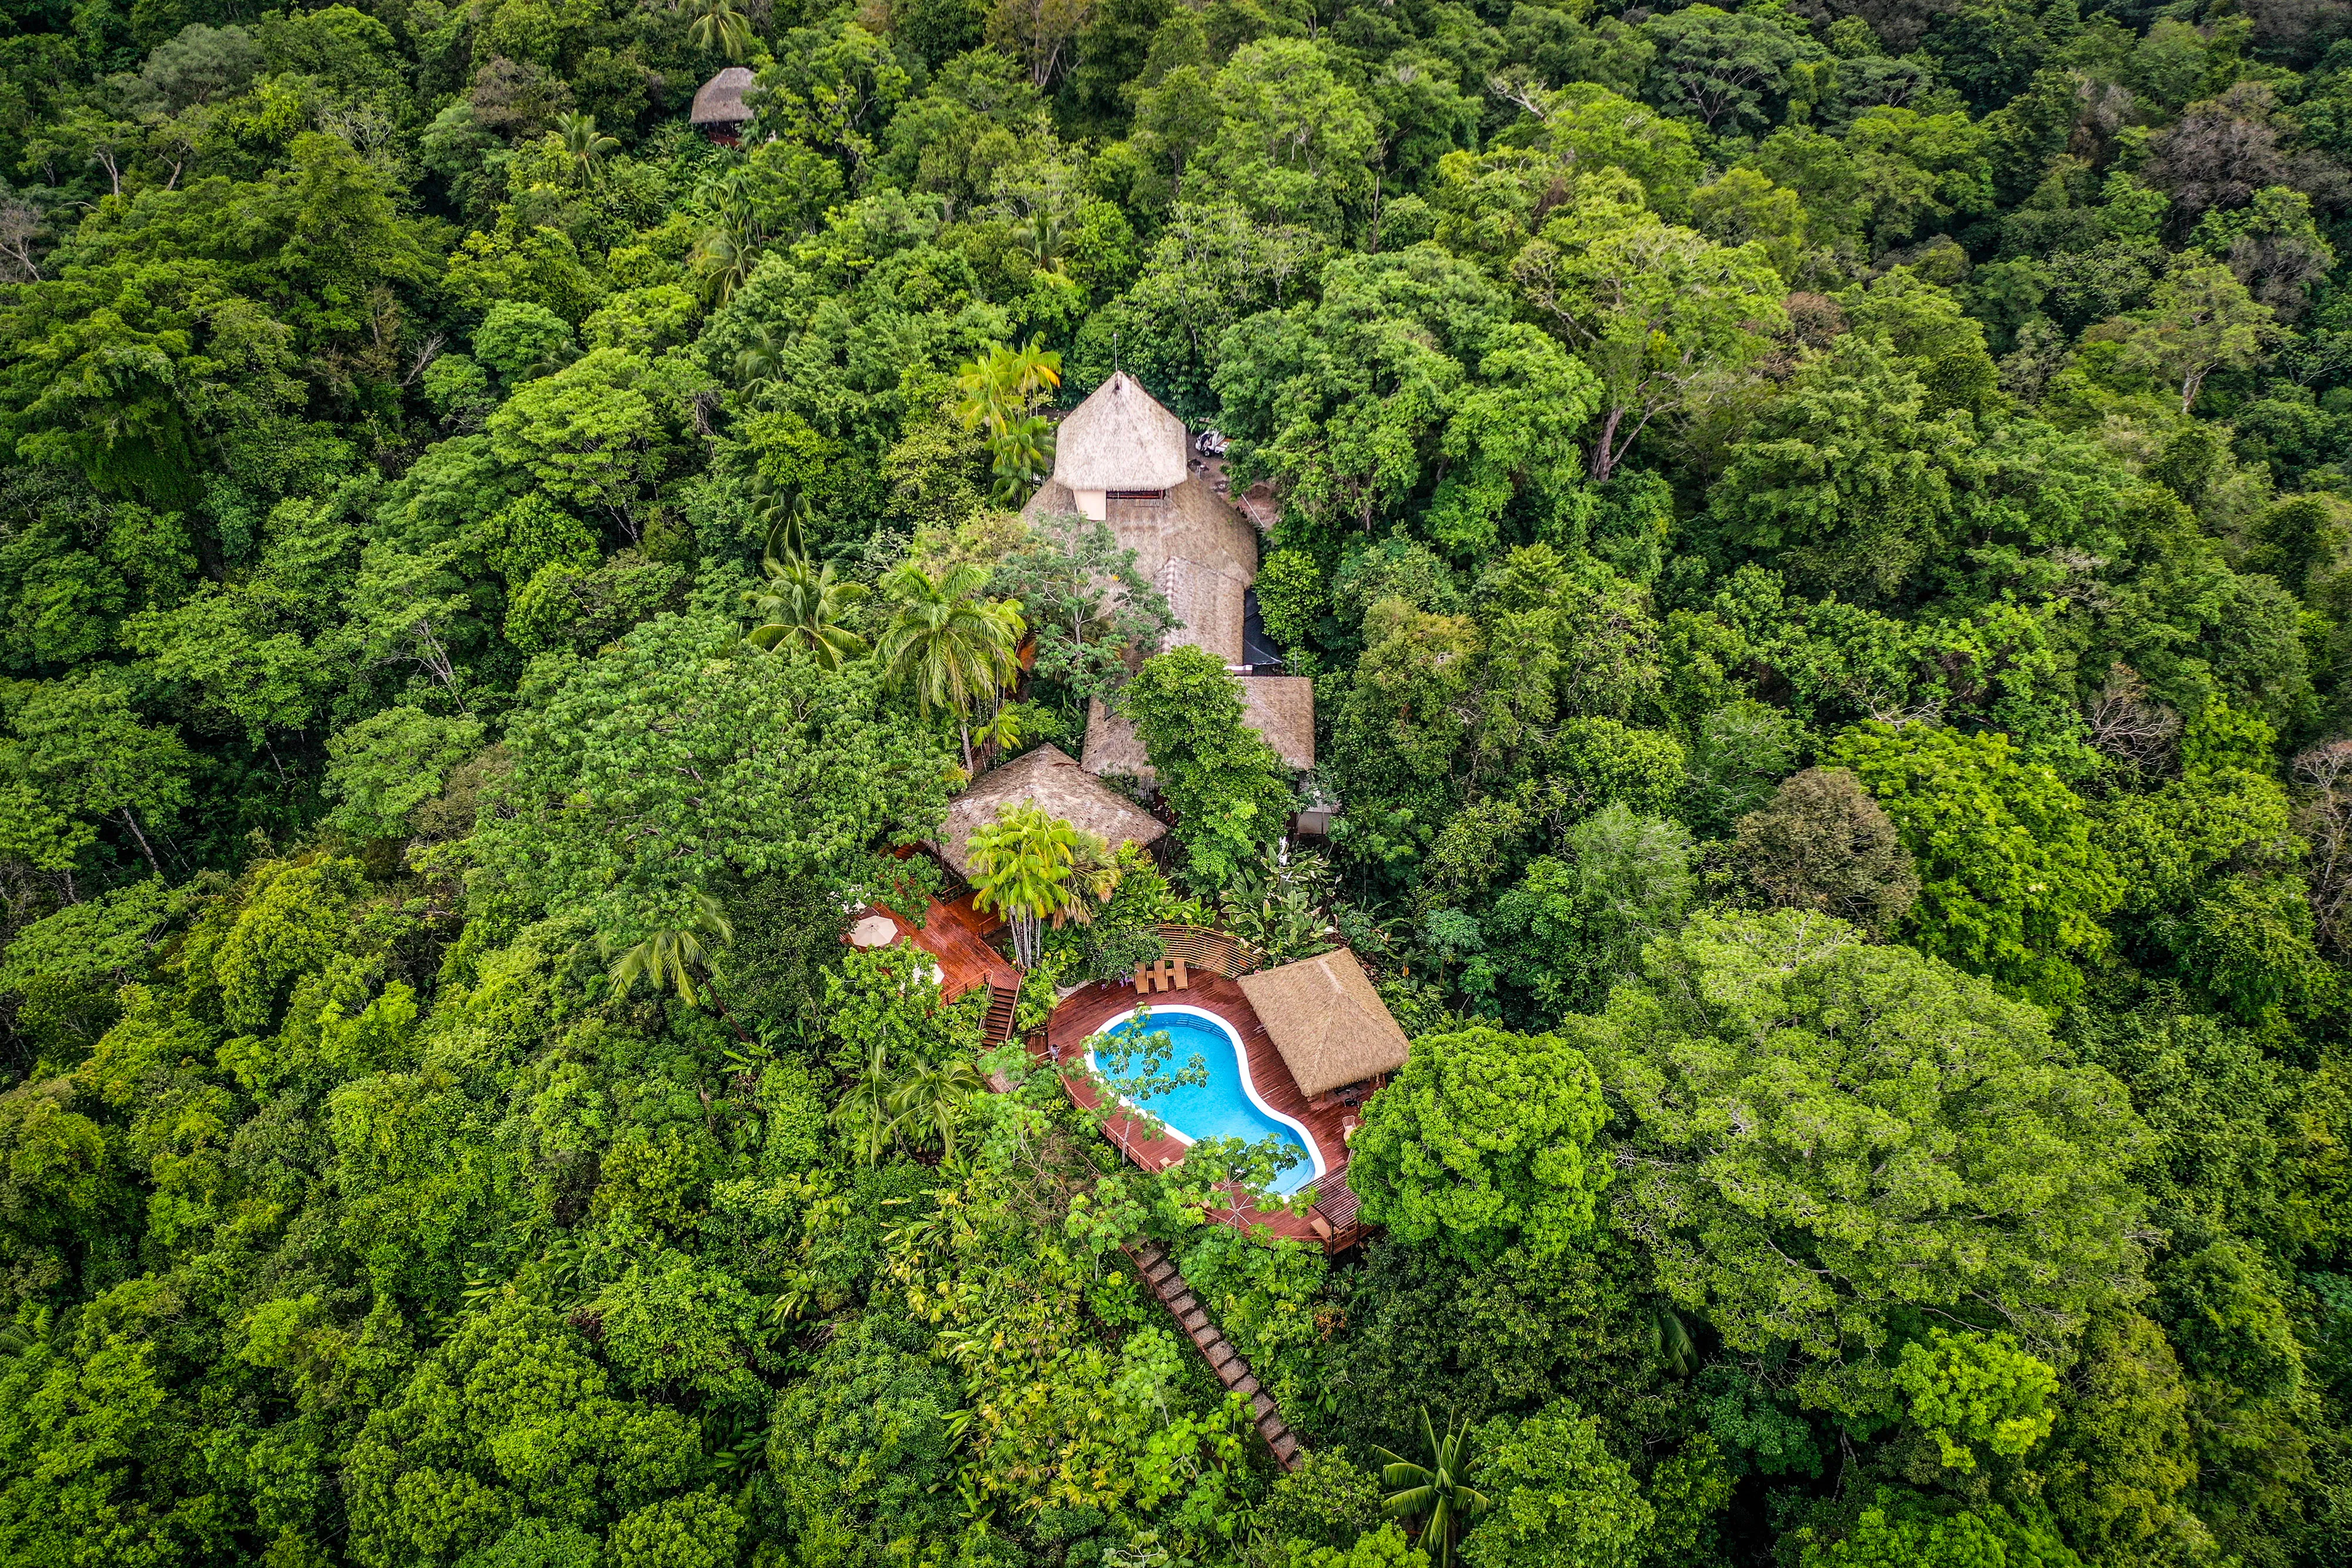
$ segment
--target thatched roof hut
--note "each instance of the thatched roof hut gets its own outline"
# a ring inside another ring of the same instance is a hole
[[[1259,538],[1254,527],[1197,475],[1157,497],[1125,496],[1106,500],[1100,511],[1087,514],[1077,496],[1056,478],[1041,486],[1023,509],[1024,518],[1076,513],[1107,519],[1119,546],[1134,551],[1136,570],[1162,592],[1180,624],[1167,636],[1167,645],[1192,644],[1205,649],[1230,665],[1246,663],[1244,629],[1247,591],[1257,569]]]
[[[1189,475],[1190,438],[1183,421],[1151,397],[1133,378],[1118,371],[1060,422],[1055,433],[1055,464],[1052,478],[1076,493],[1127,491],[1168,491],[1184,481]]]
[[[1229,664],[1244,664],[1246,593],[1258,568],[1258,530],[1192,469],[1188,432],[1183,423],[1124,372],[1115,374],[1063,420],[1057,429],[1055,472],[1022,508],[1024,518],[1070,513],[1108,522],[1120,547],[1135,551],[1136,570],[1165,595],[1180,624],[1167,643],[1197,644]]]
[[[1114,848],[1127,842],[1147,849],[1168,831],[1164,823],[1083,769],[1076,761],[1049,744],[983,773],[950,802],[937,846],[941,859],[961,877],[971,873],[969,843],[973,833],[994,819],[1003,808],[1024,800],[1033,801],[1051,815],[1099,837]]]
[[[1265,737],[1286,767],[1302,772],[1315,766],[1313,682],[1301,676],[1235,676],[1243,700],[1244,722]],[[1148,783],[1155,779],[1147,753],[1131,722],[1095,698],[1089,700],[1087,732],[1082,758],[1085,769],[1097,775],[1128,775]]]
[[[731,135],[754,118],[754,111],[744,103],[745,94],[756,82],[755,73],[746,67],[731,66],[721,70],[698,89],[692,101],[688,120],[691,129]]]
[[[1353,954],[1343,948],[1312,958],[1240,977],[1238,982],[1303,1093],[1311,1097],[1398,1069],[1408,1057],[1409,1042]]]

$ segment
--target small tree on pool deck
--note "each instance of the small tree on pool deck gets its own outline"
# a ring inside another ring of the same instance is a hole
[[[1088,919],[1092,902],[1107,897],[1118,880],[1117,862],[1100,839],[1053,816],[1031,800],[1002,808],[996,819],[974,831],[968,843],[977,908],[1001,910],[1013,929],[1015,964],[1024,969],[1036,966],[1045,920]]]

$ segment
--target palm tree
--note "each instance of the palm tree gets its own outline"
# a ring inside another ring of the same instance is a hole
[[[557,116],[555,129],[566,152],[579,165],[584,176],[593,177],[599,160],[620,148],[618,139],[598,132],[593,114],[572,112]]]
[[[1020,747],[1025,715],[1018,704],[1005,704],[988,721],[974,729],[972,737],[980,757],[985,758],[999,751],[1011,751]]]
[[[730,0],[689,0],[688,8],[696,18],[689,29],[689,40],[698,48],[718,50],[731,61],[740,61],[750,47],[752,33],[750,18]]]
[[[697,966],[707,971],[712,968],[717,950],[732,943],[732,926],[719,902],[706,892],[695,892],[696,911],[686,925],[656,930],[624,950],[604,937],[598,940],[599,954],[613,961],[610,970],[614,996],[625,994],[640,976],[650,979],[656,992],[671,988],[690,1006],[699,1006],[691,973]]]
[[[1099,836],[1081,831],[1070,865],[1070,883],[1077,895],[1051,917],[1056,928],[1065,923],[1090,925],[1097,909],[1108,902],[1120,882],[1123,873],[1115,851]]]
[[[746,642],[769,652],[782,646],[809,653],[824,669],[833,670],[869,651],[866,639],[843,624],[849,611],[869,596],[866,585],[835,580],[833,564],[814,565],[801,546],[800,517],[789,511],[770,526],[761,562],[764,584],[742,594],[757,624],[744,635]]]
[[[956,1134],[964,1105],[988,1087],[985,1077],[970,1059],[959,1056],[945,1062],[917,1067],[889,1091],[885,1102],[894,1133],[911,1126],[923,1134],[922,1143],[935,1135],[946,1158],[953,1159],[956,1150]]]
[[[758,260],[767,236],[752,204],[742,169],[731,170],[713,184],[709,220],[693,251],[695,263],[706,275],[718,302],[724,303],[748,279]]]
[[[1054,466],[1055,434],[1051,423],[1041,415],[1028,414],[1011,421],[997,433],[992,444],[995,499],[1010,507],[1024,491],[1034,487],[1051,475]]]
[[[1017,651],[1025,627],[1015,603],[979,597],[990,575],[987,567],[962,564],[937,580],[909,560],[883,580],[882,590],[896,609],[877,651],[890,683],[913,688],[922,713],[948,708],[957,715],[966,772],[972,768],[971,717],[978,706],[994,698],[1018,677]]]
[[[1064,215],[1058,204],[1048,201],[1039,201],[1032,204],[1027,214],[1012,226],[1010,236],[1031,258],[1040,270],[1060,270],[1064,241]]]
[[[1012,350],[1003,344],[994,345],[984,357],[960,365],[956,383],[961,396],[956,412],[966,430],[986,425],[992,434],[1001,424],[1023,412],[1010,371]]]
[[[1043,395],[1060,385],[1060,354],[1045,349],[1040,339],[1034,339],[1023,349],[998,343],[983,357],[960,366],[957,385],[961,395],[956,411],[967,429],[986,425],[1000,498],[1010,500],[1021,488],[1037,484],[1051,471],[1054,447],[1053,425],[1036,412]]]
[[[854,1151],[864,1165],[877,1165],[892,1141],[895,1121],[887,1105],[890,1091],[886,1044],[877,1039],[870,1044],[866,1066],[850,1090],[828,1114],[833,1124],[851,1139]]]
[[[1015,392],[1026,407],[1034,407],[1035,402],[1048,391],[1058,389],[1061,382],[1061,357],[1058,351],[1044,350],[1041,338],[1034,337],[1025,347],[1010,352],[1007,368]]]
[[[788,343],[764,325],[754,329],[746,347],[737,354],[735,363],[739,379],[748,390],[775,378],[784,368],[784,355]]]
[[[1013,927],[1015,961],[1025,969],[1037,963],[1044,920],[1051,918],[1058,924],[1103,885],[1099,866],[1108,854],[1101,840],[1052,816],[1033,801],[1023,801],[1002,808],[995,819],[974,831],[968,841],[976,908],[1001,909]],[[1109,874],[1112,886],[1118,878],[1114,862]]]
[[[1677,1377],[1688,1377],[1699,1364],[1696,1345],[1688,1327],[1671,1305],[1662,1301],[1652,1303],[1649,1333],[1652,1345],[1668,1374]]]
[[[1420,1413],[1421,1428],[1430,1458],[1426,1465],[1412,1462],[1384,1448],[1375,1449],[1386,1461],[1381,1473],[1385,1485],[1401,1489],[1384,1500],[1383,1511],[1391,1516],[1420,1521],[1418,1538],[1421,1549],[1433,1558],[1439,1568],[1450,1568],[1452,1550],[1462,1529],[1483,1516],[1490,1505],[1489,1500],[1466,1483],[1473,1458],[1470,1432],[1466,1425],[1457,1427],[1451,1420],[1442,1441],[1437,1437],[1424,1406]]]

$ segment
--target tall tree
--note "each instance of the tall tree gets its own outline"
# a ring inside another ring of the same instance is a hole
[[[1603,1121],[1600,1082],[1584,1055],[1559,1035],[1521,1036],[1486,1027],[1419,1037],[1395,1081],[1370,1102],[1351,1145],[1350,1183],[1363,1201],[1366,1217],[1407,1242],[1434,1246],[1467,1265],[1484,1264],[1514,1244],[1538,1258],[1556,1256],[1593,1224],[1596,1202],[1612,1174],[1591,1148]]]
[[[513,813],[488,818],[478,841],[485,869],[484,895],[582,911],[608,938],[624,943],[692,923],[697,893],[729,873],[816,876],[845,887],[880,879],[875,852],[934,831],[947,795],[952,759],[937,740],[889,708],[877,671],[861,664],[829,672],[811,660],[770,658],[746,648],[725,619],[663,616],[637,628],[593,658],[560,657],[508,726]]]
[[[1158,788],[1178,817],[1174,834],[1186,850],[1186,877],[1205,893],[1224,887],[1257,861],[1264,847],[1286,832],[1294,799],[1281,759],[1262,736],[1245,724],[1240,691],[1220,659],[1187,643],[1147,660],[1116,698],[1118,710],[1132,721],[1154,771]]]
[[[1658,1288],[1682,1307],[1703,1312],[1730,1351],[1765,1364],[1787,1355],[1785,1376],[1807,1403],[1853,1416],[1889,1408],[1890,1391],[1873,1364],[1916,1312],[1958,1312],[2004,1326],[2040,1358],[2064,1365],[2092,1313],[2133,1297],[2149,1239],[2127,1172],[2144,1134],[2122,1085],[2102,1070],[2069,1065],[2042,1011],[1911,949],[1868,946],[1852,927],[1820,915],[1783,910],[1765,916],[1706,915],[1650,950],[1643,983],[1620,986],[1604,1013],[1566,1026],[1598,1065],[1622,1121],[1611,1209],[1622,1232],[1643,1238]]]

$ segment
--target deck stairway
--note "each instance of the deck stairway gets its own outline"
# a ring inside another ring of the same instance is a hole
[[[1156,1245],[1138,1238],[1123,1249],[1153,1295],[1168,1308],[1206,1359],[1223,1387],[1243,1396],[1251,1411],[1254,1426],[1279,1465],[1286,1471],[1297,1469],[1301,1461],[1305,1447],[1283,1421],[1275,1399],[1264,1391],[1245,1360],[1226,1341],[1190,1288],[1173,1261]]]
[[[991,1001],[983,1020],[983,1047],[990,1050],[1002,1045],[1013,1035],[1017,1011],[1018,983],[994,977],[985,982],[991,991]]]

